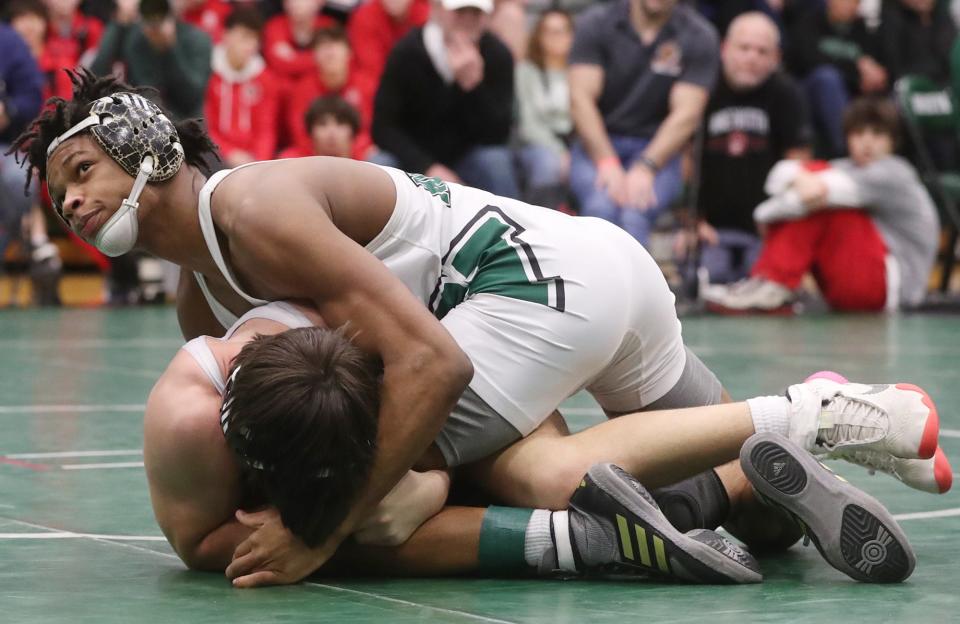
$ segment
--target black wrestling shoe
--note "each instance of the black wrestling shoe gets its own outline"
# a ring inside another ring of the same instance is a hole
[[[683,534],[675,529],[664,515],[651,495],[635,478],[613,464],[605,463],[593,465],[571,498],[568,513],[571,553],[558,552],[558,566],[587,577],[615,579],[647,578],[711,584],[756,583],[763,581],[757,563],[752,556],[714,531],[699,528]]]

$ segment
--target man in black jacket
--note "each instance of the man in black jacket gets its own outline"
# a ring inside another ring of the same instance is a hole
[[[876,37],[868,31],[863,19],[858,16],[859,0],[828,0],[823,8],[811,10],[797,21],[790,33],[786,62],[791,72],[803,80],[814,119],[826,137],[831,156],[839,156],[846,152],[846,140],[842,128],[842,116],[852,96],[885,93],[889,86],[887,71],[881,63]]]
[[[434,4],[430,21],[424,27],[414,29],[398,42],[390,55],[376,96],[372,130],[375,143],[383,150],[375,160],[381,164],[397,165],[406,170],[478,187],[501,196],[518,197],[517,184],[507,143],[513,112],[513,59],[507,47],[487,30],[493,0],[440,0]]]

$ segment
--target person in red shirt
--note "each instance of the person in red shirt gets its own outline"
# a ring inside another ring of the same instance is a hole
[[[49,17],[45,51],[60,67],[73,68],[80,64],[88,64],[92,59],[100,42],[103,31],[103,24],[98,19],[82,14],[79,9],[80,0],[45,0],[48,9]]]
[[[357,140],[361,122],[359,113],[351,104],[338,95],[328,94],[315,99],[305,113],[304,126],[309,138],[308,146],[296,145],[281,152],[280,158],[295,158],[313,156],[329,156],[362,160],[365,149]]]
[[[267,63],[276,74],[286,80],[295,80],[312,71],[314,67],[313,51],[312,46],[317,30],[336,23],[331,17],[319,14],[323,6],[323,0],[283,0],[284,12],[270,19],[267,23],[264,33],[263,52]]]
[[[303,121],[308,110],[315,99],[320,96],[330,94],[338,95],[357,110],[360,118],[359,131],[357,138],[358,149],[365,152],[372,144],[369,132],[373,101],[365,97],[366,88],[352,68],[352,53],[345,31],[339,25],[317,30],[313,46],[315,65],[315,70],[297,82],[290,94],[287,118],[289,135],[293,138],[293,145],[303,148],[309,148],[310,138]]]
[[[315,71],[313,43],[317,30],[336,23],[331,17],[319,14],[323,6],[323,0],[283,0],[283,13],[272,17],[265,26],[263,40],[263,55],[268,65],[278,79],[280,91],[280,108],[279,115],[281,119],[290,119],[293,114],[287,104],[291,92],[303,76]],[[289,133],[288,124],[282,124],[279,128],[281,145],[290,145],[294,139]]]
[[[205,115],[211,137],[218,145],[226,165],[231,168],[253,161],[271,159],[275,153],[277,141],[277,119],[278,95],[276,81],[259,52],[259,45],[263,22],[258,12],[254,8],[239,7],[227,17],[222,42],[213,49],[212,72],[205,99]]]
[[[373,98],[388,56],[395,43],[412,28],[421,26],[428,20],[430,9],[429,0],[367,0],[352,13],[348,23],[348,38],[354,53],[354,70],[363,84],[368,86],[369,92],[366,96],[372,104]]]
[[[231,5],[224,0],[179,0],[176,8],[178,14],[182,20],[193,25],[207,33],[215,43],[220,43],[225,29],[225,22],[231,11]]]

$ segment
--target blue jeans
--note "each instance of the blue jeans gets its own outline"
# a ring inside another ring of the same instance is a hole
[[[654,178],[654,189],[658,202],[645,211],[619,206],[608,195],[605,190],[598,189],[595,184],[597,172],[595,165],[580,143],[576,141],[571,150],[571,165],[570,180],[571,188],[580,203],[580,215],[599,217],[612,222],[628,232],[644,246],[648,243],[650,232],[657,218],[677,199],[682,189],[680,158],[676,157],[667,162]],[[611,136],[611,142],[625,169],[630,167],[648,145],[649,140],[631,137]]]
[[[847,107],[850,97],[843,77],[837,68],[831,65],[822,65],[817,67],[804,78],[803,84],[813,117],[817,124],[825,133],[828,140],[831,156],[839,156],[846,153],[846,141],[843,130],[842,121],[843,114]]]
[[[562,154],[555,149],[542,145],[531,145],[521,146],[517,151],[517,156],[523,176],[524,200],[532,204],[553,208],[558,207],[566,198],[565,180]]]
[[[28,211],[36,193],[36,185],[32,185],[30,197],[24,194],[24,185],[27,178],[26,169],[17,164],[14,155],[4,155],[10,145],[0,144],[0,266],[2,266],[2,257],[11,241],[19,237],[21,221],[23,217]]]
[[[463,180],[464,184],[485,190],[496,195],[515,199],[519,199],[519,191],[511,151],[507,146],[494,145],[496,146],[479,146],[470,150],[454,165],[442,163],[450,168]],[[367,160],[378,165],[400,168],[400,161],[392,153],[380,150]]]
[[[740,280],[748,277],[751,269],[760,253],[762,246],[762,241],[758,236],[738,230],[728,229],[717,229],[718,245],[704,245],[701,250],[700,265],[707,269],[711,283],[728,283]]]

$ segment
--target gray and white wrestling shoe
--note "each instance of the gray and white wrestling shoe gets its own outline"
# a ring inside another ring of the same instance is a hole
[[[783,509],[794,518],[830,565],[859,581],[880,583],[901,582],[910,576],[916,564],[915,555],[904,533],[892,516],[880,502],[832,472],[800,446],[784,437],[771,434],[756,434],[748,439],[741,450],[740,460],[743,471],[761,500]]]

